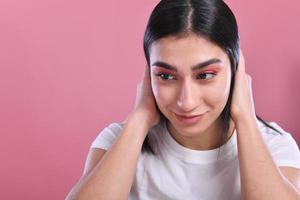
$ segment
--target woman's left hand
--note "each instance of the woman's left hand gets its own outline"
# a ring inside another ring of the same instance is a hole
[[[251,76],[245,72],[245,64],[244,57],[241,50],[240,51],[239,63],[237,69],[237,70],[235,74],[235,82],[233,90],[231,108],[231,117],[236,124],[239,120],[255,118],[256,118],[252,92],[251,80]]]

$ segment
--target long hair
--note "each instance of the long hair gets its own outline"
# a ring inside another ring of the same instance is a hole
[[[240,50],[239,36],[237,23],[234,15],[228,6],[221,0],[161,0],[153,10],[147,24],[143,42],[144,52],[148,66],[150,67],[150,58],[149,51],[152,43],[162,38],[170,36],[174,36],[178,38],[186,37],[190,34],[195,34],[200,37],[204,38],[220,47],[227,55],[231,64],[231,85],[228,100],[223,110],[219,116],[222,122],[223,127],[222,128],[220,145],[222,144],[229,129],[230,115],[230,110],[232,98],[232,94],[234,85],[234,79],[239,59],[239,48]],[[148,152],[155,153],[150,145],[148,136],[146,136],[142,148],[142,152]],[[278,132],[276,129],[257,116],[257,118],[267,126]],[[159,110],[161,117],[165,117],[163,115]]]

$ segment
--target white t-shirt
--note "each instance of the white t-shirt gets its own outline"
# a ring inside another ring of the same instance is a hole
[[[226,143],[219,148],[211,150],[201,151],[189,149],[181,145],[171,136],[166,127],[166,121],[161,119],[161,122],[150,129],[148,135],[153,148],[157,151],[158,155],[153,155],[149,153],[141,153],[138,160],[134,181],[131,190],[129,200],[181,200],[185,199],[192,200],[237,200],[241,198],[240,180],[240,176],[237,146],[237,138],[236,131]],[[274,160],[278,166],[288,166],[300,169],[300,154],[298,146],[292,136],[281,128],[276,123],[272,122],[270,124],[282,132],[283,136],[259,122],[260,131],[271,153]],[[124,125],[124,121],[120,123],[113,123],[103,129],[93,142],[90,148],[99,148],[108,150],[120,134]]]

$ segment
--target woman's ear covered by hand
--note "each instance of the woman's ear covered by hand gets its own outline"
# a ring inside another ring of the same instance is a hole
[[[160,119],[160,114],[158,110],[154,96],[151,87],[151,83],[150,70],[148,65],[146,65],[145,68],[144,75],[141,81],[138,83],[134,110],[133,112],[139,112],[143,113],[142,115],[149,125],[149,127],[151,127],[158,123]]]
[[[233,93],[231,107],[231,116],[233,120],[236,124],[238,120],[246,118],[253,117],[255,118],[255,111],[252,92],[251,77],[250,75],[246,73],[245,68],[245,62],[243,54],[241,50],[240,49],[240,54],[239,61],[237,69],[235,76],[235,84],[233,89]]]

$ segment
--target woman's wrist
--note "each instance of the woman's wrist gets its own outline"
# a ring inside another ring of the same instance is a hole
[[[237,129],[246,129],[253,128],[253,127],[257,128],[258,124],[257,123],[257,119],[255,115],[243,115],[239,117],[238,117],[235,122],[234,122]]]
[[[148,132],[151,127],[150,123],[148,121],[147,117],[144,113],[143,111],[139,110],[135,110],[129,114],[126,120],[126,125],[133,126],[135,127],[144,133],[145,133],[145,138]]]
[[[244,112],[244,113],[232,115],[231,117],[235,124],[245,123],[252,122],[257,120],[256,117],[255,113],[248,113]]]

